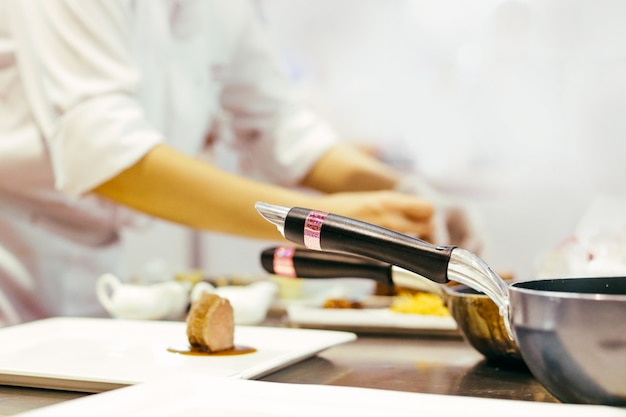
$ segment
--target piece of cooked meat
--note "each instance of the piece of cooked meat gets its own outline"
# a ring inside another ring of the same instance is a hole
[[[234,330],[235,326],[233,309],[228,299],[219,296],[211,293],[204,293],[196,300],[192,304],[186,320],[187,328],[187,334],[189,342],[192,346],[211,352],[218,352],[234,348]]]

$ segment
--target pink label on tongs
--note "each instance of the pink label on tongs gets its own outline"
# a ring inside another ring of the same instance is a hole
[[[293,262],[293,257],[296,249],[289,247],[279,247],[274,251],[273,264],[273,269],[275,274],[282,276],[296,278],[296,273],[295,268]]]
[[[304,227],[304,243],[307,248],[317,250],[321,250],[320,241],[321,228],[325,220],[329,213],[320,211],[312,210],[307,216]]]

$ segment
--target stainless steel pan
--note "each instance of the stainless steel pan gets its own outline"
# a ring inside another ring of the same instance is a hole
[[[352,253],[390,263],[411,271],[440,284],[454,280],[485,294],[495,302],[510,335],[515,341],[527,366],[536,378],[556,397],[565,402],[626,406],[626,277],[573,278],[519,282],[508,285],[479,256],[460,248],[449,246],[437,246],[397,232],[353,219],[306,208],[293,208],[257,203],[256,208],[262,216],[275,225],[288,240],[311,249]]]

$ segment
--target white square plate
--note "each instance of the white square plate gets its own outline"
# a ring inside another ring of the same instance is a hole
[[[539,416],[564,417],[626,417],[626,409],[611,407],[491,399],[432,394],[425,394],[363,388],[282,383],[231,379],[224,380],[196,374],[180,374],[171,378],[137,385],[81,398],[20,414],[19,417],[51,417],[55,416],[72,417],[180,417],[184,416],[259,417],[384,416],[405,417],[441,417],[445,416],[482,417],[516,417]]]
[[[0,384],[96,392],[149,381],[184,372],[197,372],[208,376],[247,379],[257,378],[311,356],[334,345],[345,343],[356,339],[355,334],[346,332],[268,327],[237,326],[235,330],[235,345],[257,349],[252,353],[228,356],[195,356],[169,352],[168,348],[183,349],[188,347],[185,322],[141,321],[110,319],[76,318],[52,318],[0,329]]]

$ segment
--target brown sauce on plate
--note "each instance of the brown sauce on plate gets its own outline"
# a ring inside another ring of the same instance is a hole
[[[183,348],[167,348],[168,352],[179,354],[195,356],[232,356],[248,354],[253,353],[257,351],[257,349],[251,347],[243,346],[236,346],[231,349],[215,352],[210,352],[198,347],[192,346],[187,346]]]

